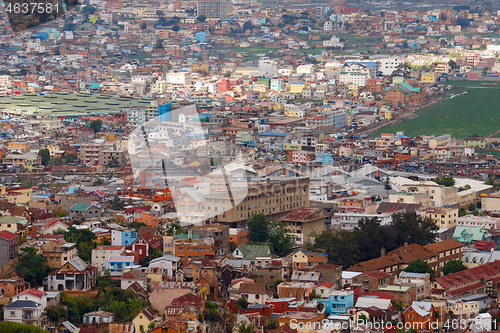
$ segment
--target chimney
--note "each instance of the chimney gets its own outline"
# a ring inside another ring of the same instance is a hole
[[[381,257],[384,257],[385,256],[385,252],[386,250],[383,246],[381,249]]]
[[[270,184],[270,178],[266,178],[266,183],[269,184]]]
[[[408,242],[404,242],[404,245],[405,247],[408,246]]]

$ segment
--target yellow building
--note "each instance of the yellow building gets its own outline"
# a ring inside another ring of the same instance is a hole
[[[210,69],[208,63],[193,63],[191,66],[192,71],[203,71],[208,73]]]
[[[437,227],[441,229],[447,229],[456,226],[456,220],[458,216],[458,208],[429,208],[421,211],[425,218],[429,218],[436,222]]]
[[[0,194],[4,194],[6,191],[6,186],[2,185],[0,185]]]
[[[146,275],[148,279],[149,279],[151,283],[154,282],[159,282],[163,281],[163,277],[165,273],[163,268],[159,267],[149,267],[146,271]]]
[[[22,220],[21,218],[12,216],[5,216],[0,218],[0,231],[8,231],[14,233],[16,233],[18,229],[17,226],[18,226],[18,222]]]
[[[327,144],[316,144],[315,147],[315,152],[318,153],[324,153],[329,149],[329,145]]]
[[[8,143],[8,150],[11,152],[25,153],[30,151],[30,149],[29,142],[12,142]]]
[[[148,307],[144,309],[133,319],[133,321],[132,322],[135,328],[135,332],[143,332],[141,331],[147,332],[150,324],[155,322],[155,326],[158,322],[158,315],[152,307]]]
[[[392,118],[392,110],[384,107],[380,108],[381,115],[382,113],[384,117],[384,118],[388,120],[391,120]]]
[[[5,156],[3,160],[4,165],[22,165],[26,170],[31,171],[32,171],[34,167],[37,167],[41,165],[41,157],[35,154],[29,153],[30,154],[25,154],[21,155],[17,154],[13,154]]]
[[[49,151],[50,156],[53,157],[57,154],[55,153],[61,148],[57,145],[53,144],[50,144],[46,146],[46,150],[47,148]]]
[[[305,87],[306,83],[302,82],[292,82],[290,85],[290,93],[295,93],[299,94],[303,92],[303,90]]]
[[[3,194],[6,198],[8,202],[19,204],[18,203],[26,204],[31,200],[32,196],[32,189],[30,188],[14,188],[16,189],[11,189],[7,191]]]
[[[435,83],[436,81],[436,77],[434,73],[423,73],[422,72],[420,81],[423,83]]]

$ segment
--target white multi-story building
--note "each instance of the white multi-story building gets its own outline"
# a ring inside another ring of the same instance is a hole
[[[368,74],[366,73],[341,72],[339,77],[339,81],[343,84],[345,85],[349,85],[353,84],[359,87],[365,87],[367,83],[368,78]]]
[[[341,128],[345,127],[347,123],[347,119],[346,114],[344,110],[333,111],[334,123],[335,127],[337,128]]]
[[[333,22],[331,20],[327,20],[326,22],[325,20],[324,26],[323,28],[325,32],[329,32],[333,30]]]
[[[338,47],[342,48],[344,46],[344,42],[343,44],[338,37],[332,36],[330,40],[327,40],[323,41],[323,47]],[[325,27],[327,23],[331,23],[329,24],[332,25],[331,21],[327,21],[326,23],[325,21]]]
[[[498,229],[500,226],[500,218],[496,218],[488,216],[483,216],[465,215],[467,216],[457,217],[456,222],[457,226],[476,227],[480,227],[487,230],[494,229]]]
[[[259,61],[259,74],[263,75],[267,77],[272,78],[276,77],[278,74],[278,65],[277,61],[269,59],[268,57],[262,57]]]
[[[168,89],[168,83],[167,81],[159,80],[160,81],[156,81],[151,87],[151,91],[156,92],[157,92],[160,94],[164,94]]]
[[[127,119],[130,124],[135,127],[140,127],[144,125],[146,121],[147,109],[143,108],[131,108],[127,114]]]
[[[392,74],[397,68],[397,67],[405,62],[405,60],[399,56],[395,55],[387,58],[381,58],[379,61],[379,71],[383,74],[381,75],[387,76],[392,75]]]
[[[92,250],[92,258],[91,260],[92,266],[97,268],[98,274],[102,274],[106,270],[108,261],[110,257],[115,256],[120,256],[125,250],[125,246],[99,246]]]
[[[189,72],[177,72],[173,73],[168,73],[167,76],[167,82],[173,84],[187,86],[192,84],[192,80],[191,73]]]

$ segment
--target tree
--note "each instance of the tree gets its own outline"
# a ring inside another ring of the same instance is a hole
[[[120,166],[120,164],[117,158],[113,158],[112,160],[108,162],[108,167],[116,167]]]
[[[459,18],[456,20],[456,24],[461,26],[462,30],[463,29],[467,28],[470,24],[470,20],[465,18]]]
[[[205,15],[201,15],[197,17],[197,21],[201,23],[204,23],[206,21],[206,17]]]
[[[393,71],[392,76],[400,76],[407,77],[409,76],[411,72],[411,68],[409,64],[405,62],[406,63],[402,63],[397,66],[395,71]]]
[[[42,149],[40,150],[39,150],[38,154],[41,158],[42,165],[47,165],[50,160],[50,153],[48,149]]]
[[[205,314],[204,319],[210,322],[221,322],[222,320],[222,316],[218,310],[216,304],[208,300],[205,303]]]
[[[285,281],[281,279],[277,279],[277,281],[276,279],[273,285],[276,290],[278,288],[276,287]]]
[[[118,196],[118,195],[115,194],[115,195],[112,202],[112,206],[114,210],[121,210],[123,209],[125,204],[123,202]]]
[[[429,273],[431,278],[435,278],[435,273],[423,259],[419,259],[412,261],[404,270],[405,272],[422,273]]]
[[[391,225],[396,233],[396,246],[403,246],[406,242],[409,244],[415,243],[421,245],[426,245],[434,242],[435,238],[435,233],[438,229],[435,222],[429,218],[425,218],[415,213],[398,213],[392,215],[392,221]]]
[[[0,322],[0,332],[7,333],[48,333],[49,331],[36,326],[25,324],[18,323],[7,321],[4,321]]]
[[[102,126],[103,123],[101,119],[97,119],[95,120],[94,120],[90,123],[89,128],[93,129],[94,133],[98,133],[101,130]]]
[[[250,21],[246,21],[243,25],[242,30],[243,28],[244,33],[247,30],[252,30],[254,27]]]
[[[65,233],[64,232],[64,237],[67,242],[73,243],[77,244],[78,255],[82,260],[86,261],[90,261],[92,257],[91,256],[92,251],[95,247],[95,239],[96,237],[94,233],[89,230],[81,229],[77,229],[71,225]]]
[[[44,255],[37,254],[37,250],[33,247],[28,247],[20,249],[24,252],[19,256],[19,260],[16,264],[15,267],[17,273],[34,287],[41,286],[44,278],[48,276],[52,269],[47,263],[47,259]]]
[[[92,183],[92,186],[100,186],[104,185],[104,180],[100,178],[96,178],[98,179]]]
[[[390,191],[392,188],[390,182],[389,177],[387,176],[384,183],[384,188],[386,191]]]
[[[177,32],[181,29],[180,28],[179,25],[175,25],[172,27],[172,31]]]
[[[53,323],[57,325],[60,321],[62,318],[66,318],[68,315],[68,310],[61,306],[56,306],[58,307],[48,307],[44,309],[47,314],[48,319]]]
[[[446,275],[464,270],[468,269],[467,268],[460,260],[451,260],[447,262],[443,268],[443,274]]]
[[[455,183],[453,176],[442,176],[434,179],[434,183],[435,182],[440,185],[444,185],[446,187],[450,187],[454,185]]]
[[[467,212],[465,208],[461,207],[459,210],[459,217],[461,217],[467,215]]]
[[[253,325],[247,325],[245,321],[241,321],[239,325],[238,326],[237,331],[240,333],[254,333],[254,329]]]
[[[274,222],[269,223],[269,235],[268,237],[271,244],[271,252],[281,257],[285,256],[293,251],[293,239],[291,235],[290,235],[284,222],[278,222],[274,221]]]
[[[458,66],[454,60],[450,59],[448,63],[450,68],[453,69],[457,69],[458,67]]]
[[[160,49],[164,48],[163,47],[163,43],[162,39],[159,38],[156,42],[155,48]]]
[[[228,245],[229,245],[230,249],[231,254],[234,250],[235,250],[237,246],[235,242],[234,241],[230,241]]]
[[[142,22],[140,26],[140,27],[142,30],[146,30],[147,28],[147,23],[146,22]]]
[[[164,12],[160,10],[157,10],[156,13],[157,16],[162,17],[164,16]]]
[[[259,213],[253,215],[247,222],[249,237],[250,242],[267,242],[269,235],[268,222],[266,217],[263,213]]]
[[[238,299],[236,303],[237,307],[241,309],[247,309],[249,304],[247,298],[243,297],[242,297]]]
[[[476,209],[476,205],[472,203],[468,206],[468,211],[475,211]]]

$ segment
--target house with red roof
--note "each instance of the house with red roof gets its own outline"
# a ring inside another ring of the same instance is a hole
[[[377,291],[379,287],[391,284],[395,278],[391,275],[380,271],[374,270],[375,271],[370,271],[359,275],[353,278],[353,285],[357,284],[362,286],[362,288],[365,293]]]
[[[15,233],[5,230],[0,231],[0,267],[4,267],[12,260],[18,259],[19,253],[19,236]]]
[[[487,285],[491,283],[494,289],[498,289],[500,285],[500,260],[497,260],[475,267],[469,269],[439,277],[432,281],[432,293],[448,296],[458,296],[466,293],[470,294],[486,292]]]
[[[42,305],[42,306],[44,310],[47,306],[47,293],[34,288],[23,291],[17,294],[12,297],[12,302],[19,301],[17,300],[29,301],[33,301]]]
[[[136,237],[138,238],[132,243],[131,247],[132,251],[138,252],[139,260],[143,259],[148,255],[150,250],[158,250],[162,253],[162,243],[157,237],[153,235],[148,231]]]
[[[314,293],[317,295],[321,296],[321,298],[329,298],[329,296],[335,289],[335,284],[331,282],[327,281],[326,281],[317,285],[314,289]]]

